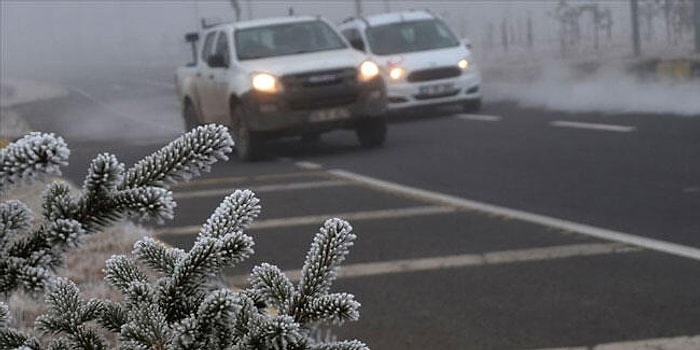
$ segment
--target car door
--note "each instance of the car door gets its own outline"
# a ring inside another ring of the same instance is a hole
[[[209,66],[209,58],[212,56],[216,37],[218,33],[217,31],[209,31],[206,35],[201,54],[201,63],[196,74],[196,85],[199,102],[199,110],[205,123],[210,123],[215,121],[215,94],[213,90],[215,85],[213,79],[214,69]]]
[[[212,112],[215,121],[221,124],[228,125],[230,124],[228,93],[229,74],[231,67],[231,49],[230,40],[226,31],[219,31],[214,50],[214,54],[223,57],[224,66],[220,67],[212,68],[210,72],[212,100]]]

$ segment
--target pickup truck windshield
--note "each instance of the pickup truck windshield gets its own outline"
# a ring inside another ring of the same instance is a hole
[[[286,55],[346,48],[346,44],[330,26],[322,21],[309,21],[277,25],[265,26],[236,30],[235,37],[237,56],[239,60],[245,60]]]
[[[408,21],[395,23],[384,25],[372,26],[367,29],[367,35],[370,48],[373,53],[379,55],[387,55],[418,51],[423,51],[458,46],[460,42],[449,29],[441,20],[432,19],[430,20]]]

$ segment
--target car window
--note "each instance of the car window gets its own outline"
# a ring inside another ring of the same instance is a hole
[[[417,51],[421,51],[458,46],[460,42],[449,29],[445,23],[437,19],[430,20],[408,21],[369,27],[366,32],[370,48],[373,53],[380,55],[386,55]]]
[[[219,34],[216,45],[215,50],[215,55],[221,55],[224,57],[224,61],[227,65],[230,64],[230,52],[229,48],[228,39],[226,33],[222,31]]]
[[[278,25],[263,26],[236,30],[235,35],[235,41],[237,56],[240,60],[279,56],[310,52],[340,49],[346,48],[346,44],[328,24],[319,20],[300,22]]]
[[[202,61],[206,63],[208,60],[209,55],[211,54],[211,50],[212,46],[216,33],[217,32],[213,31],[208,33],[205,39],[205,41],[202,49],[201,56]]]

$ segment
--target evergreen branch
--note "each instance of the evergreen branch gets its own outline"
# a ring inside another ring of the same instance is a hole
[[[334,293],[312,299],[304,310],[304,317],[300,320],[296,320],[302,323],[311,323],[319,321],[329,321],[335,324],[341,324],[346,321],[356,321],[359,317],[359,311],[360,303],[355,300],[353,294],[343,293]]]
[[[131,189],[146,186],[152,186],[165,187],[177,181],[187,181],[193,176],[198,175],[203,172],[208,172],[212,164],[220,160],[227,160],[227,154],[232,151],[233,141],[226,127],[213,124],[206,124],[198,127],[183,135],[166,146],[138,162],[126,172],[122,183],[118,188],[123,189]]]
[[[295,295],[295,291],[291,282],[278,267],[267,263],[264,263],[253,268],[250,279],[250,288],[273,306],[279,309],[279,313],[287,313],[291,301]]]
[[[180,260],[186,256],[186,252],[178,248],[168,248],[165,244],[150,237],[146,237],[134,243],[133,255],[140,261],[146,264],[149,268],[166,275],[171,275],[174,271],[177,264]]]
[[[168,323],[164,314],[156,304],[150,304],[134,309],[134,313],[129,322],[122,326],[120,338],[125,341],[132,341],[154,349],[165,349],[165,346],[168,342],[170,330],[168,328]]]
[[[24,231],[29,229],[32,218],[31,210],[23,203],[15,200],[11,200],[6,202],[0,203],[0,250],[5,246],[7,240],[11,239],[14,234],[19,231]]]
[[[22,348],[31,337],[27,334],[18,330],[9,328],[1,327],[0,330],[0,350],[11,349],[15,349]]]
[[[148,280],[146,275],[140,271],[133,261],[125,256],[121,255],[115,255],[106,261],[105,266],[105,281],[112,286],[124,294],[126,295],[132,283],[137,282],[147,282]]]
[[[98,321],[101,326],[110,331],[115,333],[119,333],[122,326],[128,322],[128,313],[122,306],[122,305],[112,301],[106,300],[103,302],[102,313]]]
[[[307,296],[314,296],[327,293],[333,280],[336,278],[336,271],[339,265],[345,258],[356,237],[352,232],[352,227],[345,221],[337,218],[327,220],[321,228],[319,233],[315,237],[310,249],[306,256],[305,262],[302,269],[302,276],[299,284],[299,288],[302,295]]]
[[[158,187],[141,187],[133,189],[129,189],[116,192],[113,199],[116,210],[122,211],[137,220],[141,220],[154,219],[160,223],[167,219],[172,219],[174,216],[174,209],[176,205],[173,199],[171,191]]]
[[[217,272],[223,267],[230,267],[250,257],[253,253],[253,248],[254,243],[251,237],[240,232],[235,232],[227,234],[220,239],[217,244],[219,252],[217,264]]]
[[[86,177],[83,184],[83,188],[86,192],[88,196],[98,196],[109,193],[114,192],[119,184],[123,181],[124,171],[124,164],[119,162],[115,156],[107,153],[103,153],[94,158],[90,164]]]
[[[246,190],[236,190],[224,199],[207,221],[203,226],[199,234],[200,237],[221,237],[228,233],[245,230],[260,213],[261,209],[259,204],[259,200],[252,191]]]
[[[60,219],[76,218],[78,213],[78,206],[73,200],[70,193],[70,189],[67,184],[54,182],[49,184],[42,197],[42,206],[44,218],[49,221]]]
[[[37,132],[33,132],[10,144],[4,148],[0,149],[0,193],[5,192],[9,187],[23,183],[27,184],[40,177],[48,175],[60,175],[60,166],[66,166],[70,151],[62,138],[51,134]]]

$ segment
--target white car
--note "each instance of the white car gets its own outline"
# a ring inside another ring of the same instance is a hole
[[[355,48],[371,55],[374,61],[379,64],[387,85],[388,103],[387,110],[392,111],[428,106],[459,104],[469,111],[476,111],[481,107],[480,74],[472,56],[471,50],[459,39],[442,19],[426,11],[409,11],[405,12],[387,13],[348,19],[338,26],[341,32]]]
[[[199,124],[220,123],[231,127],[239,158],[252,161],[260,156],[267,140],[288,136],[299,136],[312,142],[325,132],[340,129],[354,130],[361,145],[368,148],[381,146],[385,140],[387,129],[384,116],[386,103],[385,84],[377,66],[368,56],[351,48],[330,22],[318,17],[306,16],[291,16],[221,24],[205,28],[203,35],[204,41],[194,53],[194,63],[177,68],[176,85],[187,130]],[[200,35],[193,33],[186,36],[188,41],[196,42]]]

